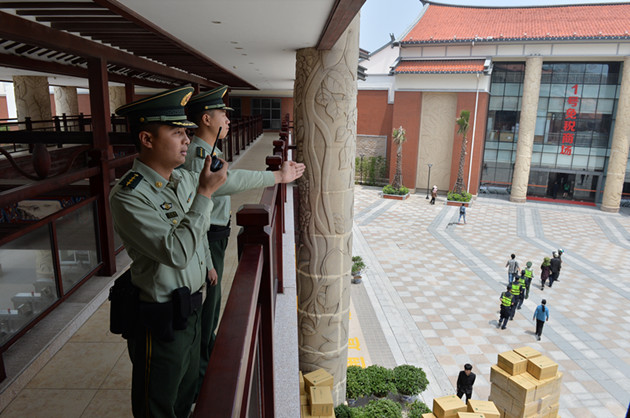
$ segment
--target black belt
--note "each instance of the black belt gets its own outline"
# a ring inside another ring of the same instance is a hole
[[[208,242],[212,242],[222,240],[230,236],[230,222],[227,226],[217,225],[211,225],[210,228],[207,232],[207,236]]]

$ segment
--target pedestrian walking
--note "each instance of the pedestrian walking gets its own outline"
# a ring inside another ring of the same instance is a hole
[[[464,222],[465,225],[466,223],[466,208],[464,203],[462,203],[462,204],[459,211],[458,225],[459,224],[463,216]]]
[[[464,371],[460,371],[457,381],[457,396],[461,399],[466,394],[466,402],[471,399],[472,395],[473,387],[476,377],[475,373],[472,372],[472,365],[467,363],[464,367]]]
[[[549,310],[546,306],[546,300],[542,298],[541,304],[536,309],[533,317],[536,321],[536,330],[537,340],[540,342],[544,323],[548,321],[549,317]]]
[[[497,328],[505,329],[510,315],[514,297],[510,291],[512,286],[507,284],[506,291],[501,294],[500,297],[501,304],[500,305],[500,318],[498,323]]]
[[[545,257],[542,264],[541,265],[541,277],[540,275],[541,281],[541,290],[544,291],[545,282],[549,277],[551,272],[550,267],[550,259],[549,257]]]
[[[522,289],[518,279],[515,279],[511,285],[510,286],[510,292],[512,293],[513,297],[513,303],[511,307],[510,316],[509,320],[513,320],[521,294],[524,290],[525,289]]]
[[[508,278],[509,282],[507,282],[511,285],[514,279],[518,274],[519,270],[519,265],[517,261],[515,259],[515,254],[511,254],[510,258],[507,262],[505,267],[509,268],[508,269]]]
[[[520,310],[524,301],[525,297],[526,289],[526,283],[524,275],[523,274],[516,280],[520,288],[520,293],[518,296],[516,307],[517,310]]]
[[[525,278],[526,291],[525,292],[525,299],[528,299],[530,288],[530,287],[533,277],[532,263],[533,262],[529,261],[526,263],[526,267],[522,272]]]
[[[564,252],[565,251],[561,248],[557,250],[558,256],[559,261],[560,259],[560,265],[558,271],[558,273],[555,279],[555,281],[559,282],[559,279],[560,271],[562,267],[562,255]]]
[[[550,267],[551,273],[549,277],[549,282],[548,287],[552,287],[554,281],[556,280],[560,273],[561,265],[561,261],[556,251],[552,252],[553,257],[550,261]]]
[[[432,197],[430,201],[430,204],[434,205],[437,197],[438,190],[437,185],[434,185],[431,191],[431,195]]]

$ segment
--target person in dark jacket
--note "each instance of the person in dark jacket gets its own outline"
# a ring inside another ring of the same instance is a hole
[[[544,290],[544,286],[546,281],[549,277],[551,271],[550,266],[550,259],[549,257],[545,257],[543,262],[541,266],[541,290],[545,291]]]
[[[457,396],[461,399],[465,393],[466,396],[466,403],[472,396],[472,391],[476,376],[472,371],[472,365],[467,363],[464,367],[464,371],[460,371],[457,381]]]
[[[552,252],[553,257],[550,261],[550,268],[551,272],[549,278],[549,287],[552,287],[553,282],[557,279],[560,273],[561,266],[562,260],[558,257],[558,253],[554,251],[553,254]]]

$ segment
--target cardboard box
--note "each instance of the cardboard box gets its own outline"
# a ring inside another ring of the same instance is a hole
[[[543,410],[542,417],[545,418],[554,418],[558,417],[559,408],[559,404],[554,404],[544,411]]]
[[[308,394],[309,387],[316,386],[328,386],[332,391],[333,385],[333,376],[329,373],[323,369],[318,369],[318,370],[308,373],[304,375],[305,385],[305,389]]]
[[[300,405],[307,405],[309,404],[308,400],[308,396],[305,394],[301,394],[300,397]]]
[[[537,415],[541,410],[542,401],[540,399],[536,399],[531,402],[526,403],[522,404],[515,402],[512,407],[510,413],[516,416],[522,417],[526,417],[533,416]]]
[[[511,375],[497,365],[492,365],[490,373],[490,382],[498,385],[498,386],[507,390],[508,380]]]
[[[549,408],[553,405],[559,403],[560,394],[552,394],[544,396],[541,400],[541,406],[540,410],[541,412]]]
[[[424,413],[426,414],[422,414],[422,418],[438,418],[432,413]]]
[[[476,400],[469,399],[467,403],[467,412],[472,412],[484,414],[485,418],[500,418],[500,413],[496,406],[492,401],[488,401]]]
[[[518,375],[514,376],[511,376],[508,382],[508,392],[511,397],[517,402],[521,404],[525,404],[531,402],[535,400],[536,390],[536,385],[533,380],[524,375]]]
[[[485,418],[485,415],[480,413],[470,412],[458,412],[457,417],[458,418]]]
[[[507,389],[505,390],[493,383],[491,386],[491,390],[489,398],[489,401],[492,401],[500,412],[505,411],[510,411],[512,408],[513,399],[507,391]]]
[[[551,359],[545,356],[538,356],[540,357],[531,358],[527,360],[527,372],[529,373],[537,379],[542,380],[546,379],[551,378],[557,375],[558,369],[558,364]]]
[[[300,370],[299,372],[299,380],[300,394],[306,394],[305,389],[305,382],[303,374]]]
[[[456,418],[458,412],[466,412],[467,407],[465,403],[459,398],[455,395],[451,395],[438,398],[434,398],[433,403],[433,414],[438,418]]]
[[[313,416],[329,415],[334,412],[332,393],[330,388],[326,386],[311,386],[310,389],[310,397],[309,401],[311,406],[310,411]]]
[[[333,412],[331,414],[327,415],[320,415],[318,416],[312,415],[312,418],[335,418],[335,414],[333,409]]]
[[[301,408],[301,418],[312,418],[312,416],[310,412],[310,407],[307,405],[302,405]]]
[[[556,393],[560,394],[561,393],[562,381],[563,374],[562,372],[558,372],[555,377],[552,381],[551,386],[551,393]]]
[[[499,354],[498,357],[497,365],[502,369],[512,376],[518,375],[525,372],[527,369],[527,362],[529,361],[513,351],[508,351]]]
[[[529,358],[533,358],[541,356],[540,352],[530,347],[524,346],[526,347],[522,347],[512,350],[524,358],[529,359]]]
[[[537,392],[536,397],[541,398],[551,394],[555,392],[554,389],[556,386],[556,381],[557,377],[553,377],[548,379],[536,380],[537,384]]]

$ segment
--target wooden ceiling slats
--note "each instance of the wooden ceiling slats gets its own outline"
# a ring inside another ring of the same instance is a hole
[[[76,8],[86,9],[95,8],[101,8],[103,7],[92,2],[64,2],[60,1],[56,2],[37,2],[19,1],[17,2],[0,2],[0,8],[8,9],[23,9],[27,8],[40,9]]]
[[[22,10],[18,9],[16,12],[17,15],[22,16],[117,16],[116,14],[106,9],[78,10],[50,10],[36,9]]]

